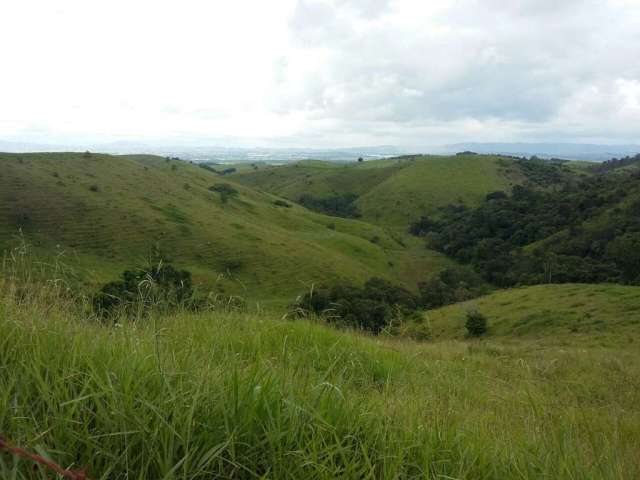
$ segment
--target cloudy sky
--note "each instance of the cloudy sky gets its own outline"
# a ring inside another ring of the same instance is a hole
[[[640,143],[640,0],[274,0],[270,1],[152,0],[17,0],[0,2],[0,140],[51,142],[119,140],[317,147],[377,145],[423,146],[463,141],[557,141],[615,143]]]

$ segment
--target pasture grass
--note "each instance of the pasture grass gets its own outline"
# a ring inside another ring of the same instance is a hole
[[[617,348],[625,344],[632,348],[638,348],[637,344],[640,340],[640,287],[611,284],[561,284],[530,286],[501,290],[479,298],[429,311],[425,315],[425,322],[415,328],[426,328],[435,339],[462,339],[465,334],[464,325],[466,312],[476,310],[488,317],[491,337],[505,340],[516,339],[542,340],[546,343],[552,342],[558,345],[574,346],[588,344]]]
[[[487,193],[499,190],[510,191],[511,187],[522,182],[524,177],[518,166],[512,160],[490,155],[472,155],[440,156],[430,155],[404,158],[369,161],[360,163],[338,164],[330,162],[306,161],[280,166],[266,167],[258,170],[238,172],[230,177],[240,183],[297,201],[302,194],[324,197],[339,194],[355,194],[359,197],[356,203],[365,221],[397,230],[406,231],[409,224],[425,214],[435,214],[439,208],[451,204],[477,205]]]
[[[417,283],[450,263],[443,255],[423,248],[422,242],[361,221],[334,218],[312,212],[294,204],[288,209],[274,204],[278,197],[234,183],[235,176],[221,176],[185,162],[144,155],[119,156],[94,154],[87,157],[79,153],[40,153],[36,154],[0,154],[0,251],[11,248],[19,232],[45,258],[62,251],[83,276],[87,290],[95,290],[98,285],[116,279],[121,271],[145,264],[151,254],[157,252],[180,268],[192,270],[196,283],[264,303],[286,303],[318,282],[344,280],[361,283],[374,275],[415,288]],[[239,193],[225,203],[208,188],[223,183],[233,184]],[[231,270],[226,267],[231,263],[238,266]]]
[[[640,370],[638,349],[622,343],[615,347],[555,346],[516,337],[502,343],[500,337],[482,341],[446,340],[421,343],[331,329],[318,320],[288,320],[264,314],[215,311],[194,315],[186,312],[103,324],[93,317],[83,304],[65,294],[64,283],[48,283],[37,289],[17,288],[10,279],[3,282],[0,316],[0,434],[67,467],[87,468],[93,479],[304,478],[556,479],[634,479],[640,475]],[[45,476],[26,462],[0,454],[0,478],[25,479]]]

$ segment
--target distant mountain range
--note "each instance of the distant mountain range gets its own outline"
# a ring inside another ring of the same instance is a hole
[[[361,157],[365,160],[420,153],[451,154],[462,151],[472,151],[478,153],[523,156],[532,156],[593,161],[601,161],[640,153],[640,145],[614,145],[567,143],[489,143],[475,142],[423,147],[402,147],[387,145],[360,147],[330,148],[288,148],[197,145],[199,144],[165,145],[151,143],[123,141],[99,144],[52,144],[5,141],[0,140],[0,152],[33,152],[90,151],[115,154],[129,154],[142,153],[176,157],[197,162],[208,161],[224,163],[233,162],[254,162],[283,163],[305,159],[313,159],[335,161],[354,161]]]

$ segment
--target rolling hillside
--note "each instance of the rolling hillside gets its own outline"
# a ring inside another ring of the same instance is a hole
[[[237,182],[297,201],[303,193],[321,197],[339,194],[354,194],[359,197],[355,202],[362,214],[362,219],[380,225],[403,229],[425,213],[433,213],[438,207],[459,203],[475,206],[487,193],[498,190],[507,190],[524,180],[524,175],[512,160],[495,156],[475,155],[459,155],[455,156],[428,156],[410,157],[346,164],[315,161],[305,161],[283,166],[259,167],[255,170],[236,173],[231,176]]]
[[[491,338],[510,339],[544,339],[546,343],[560,343],[566,345],[590,343],[603,346],[608,345],[613,346],[636,341],[640,330],[640,287],[608,284],[565,284],[561,285],[541,285],[503,290],[469,301],[444,307],[427,312],[424,328],[430,328],[434,339],[462,339],[465,334],[465,312],[476,309],[488,317]]]
[[[273,204],[277,197],[259,192],[188,163],[151,156],[114,156],[94,154],[58,153],[54,154],[0,154],[0,250],[14,245],[19,230],[37,251],[49,256],[52,252],[65,252],[66,260],[86,271],[85,280],[92,284],[115,278],[121,271],[144,262],[156,250],[177,265],[193,272],[196,280],[251,299],[288,299],[318,281],[340,278],[361,281],[372,276],[381,276],[412,286],[426,275],[450,262],[442,255],[425,250],[420,241],[406,236],[391,235],[381,228],[363,222],[328,217],[314,213],[296,205],[280,206]],[[220,195],[208,189],[222,183],[232,185],[239,192],[223,202]]]

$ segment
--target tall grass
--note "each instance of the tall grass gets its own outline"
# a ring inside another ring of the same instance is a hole
[[[94,479],[296,478],[375,478],[502,479],[516,478],[631,479],[640,476],[640,368],[636,351],[545,349],[523,343],[508,346],[483,342],[450,342],[422,344],[341,332],[307,321],[287,321],[250,313],[210,312],[198,315],[183,313],[133,322],[122,319],[110,328],[86,316],[86,310],[71,303],[64,292],[15,294],[20,289],[5,277],[0,304],[0,432],[18,444],[47,455],[64,466],[87,468]],[[28,463],[0,454],[0,478],[42,478]]]

